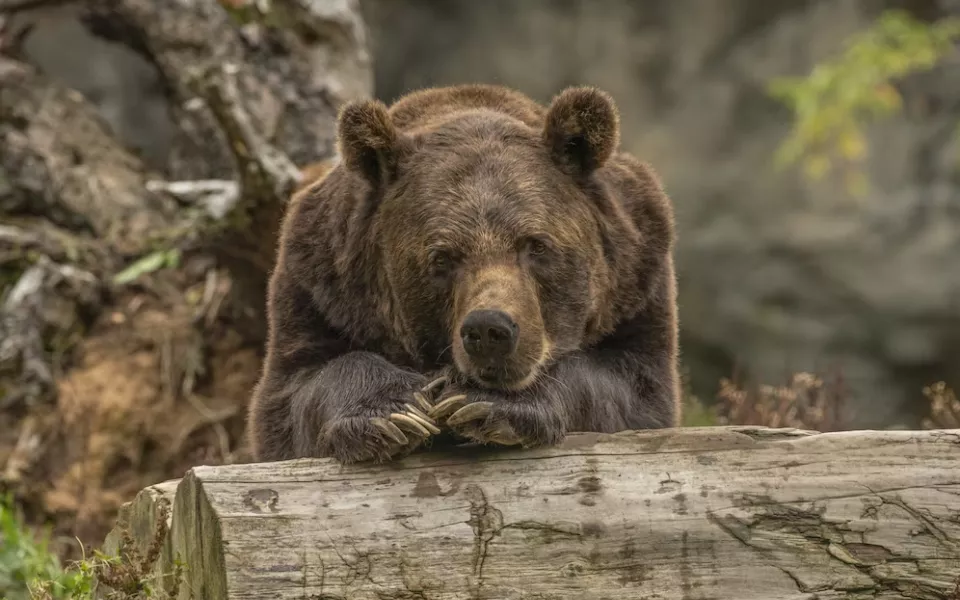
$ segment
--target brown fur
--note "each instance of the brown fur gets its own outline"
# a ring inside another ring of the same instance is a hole
[[[545,108],[519,93],[495,86],[471,85],[418,91],[388,107],[375,100],[352,103],[342,110],[338,130],[342,162],[299,191],[285,218],[280,247],[267,301],[270,332],[264,370],[253,397],[249,423],[253,452],[258,461],[331,455],[344,462],[389,456],[391,452],[369,419],[399,411],[431,374],[444,373],[450,378],[442,397],[462,394],[485,407],[480,418],[451,427],[460,436],[485,442],[510,439],[528,446],[558,443],[568,431],[611,431],[676,426],[680,418],[673,218],[672,206],[651,168],[618,149],[619,124],[616,106],[607,94],[591,88],[568,88]],[[518,324],[516,351],[493,369],[468,356],[458,332],[467,315],[478,309],[500,310]]]
[[[301,178],[300,182],[293,191],[293,200],[299,199],[300,193],[304,192],[312,186],[320,182],[339,162],[335,160],[323,160],[309,164],[301,169]]]

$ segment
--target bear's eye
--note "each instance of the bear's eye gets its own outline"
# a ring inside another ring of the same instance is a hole
[[[527,241],[527,251],[530,255],[535,256],[541,256],[547,252],[548,248],[546,243],[539,239],[533,238]]]
[[[443,275],[450,271],[454,265],[454,258],[449,252],[438,250],[431,253],[430,258],[430,268],[434,275]]]

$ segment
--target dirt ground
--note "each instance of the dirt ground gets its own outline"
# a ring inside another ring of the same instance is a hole
[[[149,284],[125,289],[91,325],[74,349],[61,360],[54,406],[0,415],[5,425],[0,436],[0,465],[7,465],[1,481],[23,506],[32,525],[51,524],[55,551],[66,560],[99,546],[114,521],[117,510],[144,486],[181,476],[193,465],[241,462],[248,459],[243,434],[247,400],[260,372],[260,345],[246,342],[228,318],[231,281],[225,272],[209,269],[191,282],[188,269],[160,272],[149,278]]]

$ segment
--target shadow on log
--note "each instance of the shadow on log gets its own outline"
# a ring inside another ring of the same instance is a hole
[[[724,427],[573,435],[561,447],[528,451],[473,448],[415,455],[392,465],[343,467],[330,460],[302,460],[279,463],[193,468],[183,480],[150,487],[124,508],[119,527],[108,538],[107,551],[115,551],[124,526],[137,544],[147,545],[159,507],[172,507],[172,520],[156,570],[167,574],[176,556],[187,565],[179,587],[181,599],[321,598],[325,600],[587,598],[614,600],[704,598],[748,600],[852,598],[954,598],[960,568],[960,430],[815,433],[789,429]]]

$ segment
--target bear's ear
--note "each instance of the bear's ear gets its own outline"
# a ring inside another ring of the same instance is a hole
[[[372,185],[377,186],[395,175],[402,144],[401,134],[394,125],[384,104],[376,99],[348,102],[341,110],[338,119],[338,143],[340,152],[346,167],[367,179]]]
[[[610,157],[619,143],[619,115],[613,99],[603,91],[587,87],[567,88],[554,99],[547,111],[543,140],[557,164],[574,177],[586,176],[604,164]]]

